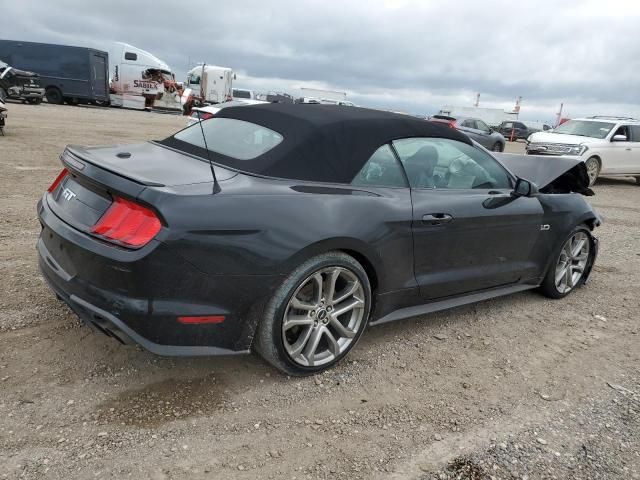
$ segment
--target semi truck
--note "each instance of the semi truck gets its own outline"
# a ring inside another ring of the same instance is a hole
[[[136,109],[181,110],[184,102],[181,97],[183,93],[183,85],[176,81],[175,75],[167,63],[146,51],[123,42],[116,42],[109,48],[110,68],[110,101],[112,106]]]
[[[107,52],[91,48],[10,40],[0,40],[0,59],[17,69],[34,72],[39,75],[40,87],[44,88],[48,103],[60,104],[64,103],[73,104],[83,103],[104,104],[109,103],[108,76],[108,56]]]

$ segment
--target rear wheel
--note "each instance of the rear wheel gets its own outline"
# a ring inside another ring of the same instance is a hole
[[[334,365],[344,357],[358,341],[367,324],[371,303],[371,292],[369,280],[363,268],[355,259],[341,252],[329,252],[309,260],[296,269],[284,282],[272,299],[256,332],[255,348],[264,359],[283,372],[292,375],[310,375],[326,369]]]
[[[597,157],[590,157],[585,163],[585,164],[589,178],[589,186],[593,186],[598,178],[600,170],[600,163]]]
[[[495,152],[502,152],[504,149],[504,147],[501,142],[496,142],[492,147],[492,149],[491,150]]]
[[[0,88],[0,101],[5,102],[8,96],[8,95],[4,89],[2,88]]]
[[[549,269],[540,288],[541,292],[547,296],[554,299],[563,298],[576,288],[581,286],[584,282],[586,272],[593,259],[595,252],[593,239],[589,230],[585,226],[581,225],[574,229],[562,245],[557,255],[554,263]]]
[[[64,99],[62,93],[58,88],[54,87],[49,87],[46,91],[45,96],[46,94],[47,102],[53,104],[58,104],[58,105],[62,104]]]
[[[638,185],[640,185],[640,176],[636,176],[635,178],[637,186]]]

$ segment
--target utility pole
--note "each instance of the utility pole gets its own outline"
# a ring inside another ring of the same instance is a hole
[[[557,114],[557,118],[556,123],[554,127],[557,127],[560,123],[562,119],[563,103],[561,103],[560,106],[559,110]]]
[[[522,98],[522,96],[519,96],[516,101],[514,109],[514,113],[516,114],[516,118],[518,118],[520,110],[520,106]]]
[[[480,93],[477,93],[476,97],[476,101],[475,102],[474,107],[479,107],[480,95]]]

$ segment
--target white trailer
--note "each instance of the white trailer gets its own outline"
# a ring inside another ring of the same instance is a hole
[[[441,108],[438,114],[456,117],[467,117],[478,118],[482,120],[490,126],[494,127],[499,125],[504,121],[513,120],[517,120],[517,113],[507,112],[498,108],[468,107],[453,106],[447,105]]]
[[[116,42],[109,51],[110,85],[110,100],[112,106],[139,109],[182,110],[182,86],[176,81],[175,76],[170,67],[164,62],[148,52],[128,44],[120,42]]]
[[[189,97],[189,102],[195,106],[225,102],[232,99],[232,83],[235,76],[231,68],[203,64],[192,69],[187,74],[187,80],[185,86],[185,95]]]

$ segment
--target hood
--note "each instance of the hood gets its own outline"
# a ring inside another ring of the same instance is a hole
[[[495,153],[493,155],[514,174],[519,177],[530,181],[536,184],[542,193],[578,193],[588,196],[595,195],[589,187],[589,179],[586,167],[583,161],[575,159],[552,156],[542,156]]]
[[[149,142],[144,143],[118,146],[100,147],[85,147],[71,145],[67,146],[67,151],[79,160],[88,162],[103,169],[147,186],[173,186],[212,182],[212,175],[210,166],[207,161],[190,155],[177,152],[172,149]],[[215,169],[217,181],[223,181],[237,175],[235,172],[216,165]]]
[[[591,137],[545,132],[535,132],[529,138],[529,142],[544,143],[571,144],[577,145],[578,144],[584,144],[598,142],[603,140]]]
[[[18,69],[12,68],[13,73],[17,76],[24,77],[28,77],[39,78],[39,74],[30,71],[26,71]]]

